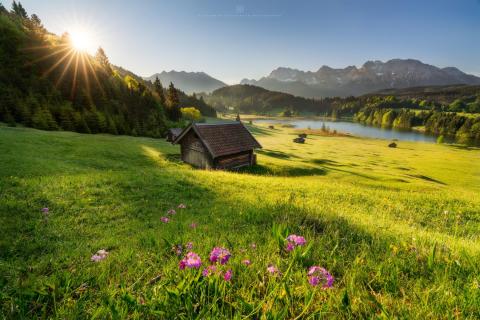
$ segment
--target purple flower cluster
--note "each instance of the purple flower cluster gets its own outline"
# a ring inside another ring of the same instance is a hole
[[[327,289],[332,287],[333,286],[334,278],[325,268],[317,266],[314,266],[310,267],[307,274],[309,283],[313,286],[316,286],[321,284],[323,289]]]
[[[108,256],[108,254],[110,253],[103,249],[99,250],[98,250],[96,254],[92,255],[91,260],[93,262],[99,262],[103,260]]]
[[[286,239],[287,243],[286,248],[287,251],[291,251],[295,249],[295,247],[300,246],[302,246],[306,244],[306,241],[304,237],[295,235],[296,234],[291,234],[293,235],[289,235]]]
[[[163,223],[167,223],[171,220],[167,217],[161,217],[160,221],[161,220]]]
[[[227,282],[231,280],[233,273],[231,269],[229,269],[229,270],[225,272],[224,276],[224,280],[227,281]]]
[[[209,277],[211,275],[215,274],[217,271],[217,269],[215,265],[209,265],[202,271],[202,275],[205,277]]]
[[[202,263],[201,259],[199,255],[193,252],[188,252],[185,257],[181,260],[179,264],[179,268],[182,270],[186,268],[192,268],[199,269]]]
[[[279,272],[278,268],[273,265],[269,265],[267,268],[267,270],[270,274],[275,275],[279,273]]]
[[[210,254],[210,261],[214,263],[218,262],[223,265],[227,263],[231,256],[230,252],[227,249],[219,247],[214,247]]]

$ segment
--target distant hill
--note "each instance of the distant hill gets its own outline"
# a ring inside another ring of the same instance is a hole
[[[364,96],[394,96],[400,99],[414,99],[434,101],[438,104],[442,104],[446,105],[451,103],[457,99],[469,99],[467,97],[480,96],[480,85],[449,85],[445,86],[434,86],[414,87],[398,89],[384,89]]]
[[[154,82],[157,75],[160,80],[164,86],[168,86],[171,81],[175,86],[188,94],[194,93],[204,92],[208,93],[222,87],[227,86],[224,82],[216,79],[203,72],[195,72],[175,71],[173,70],[168,72],[164,71],[160,73],[157,73],[149,77],[146,77],[143,79]]]
[[[454,67],[440,68],[411,59],[394,59],[386,62],[376,61],[369,61],[359,68],[351,66],[341,69],[336,69],[325,66],[316,71],[303,71],[295,69],[281,67],[274,70],[269,75],[258,80],[243,79],[241,83],[259,86],[268,89],[288,93],[299,96],[308,97],[356,96],[390,88],[402,88],[422,86],[449,85],[459,84],[480,85],[480,78],[472,75],[467,74]]]
[[[252,113],[270,113],[273,111],[283,111],[288,110],[294,112],[307,112],[324,113],[329,111],[329,105],[324,101],[303,98],[280,92],[270,91],[263,88],[251,85],[243,85],[239,84],[225,87],[216,90],[205,97],[206,102],[211,105],[216,109],[220,111],[228,110],[232,108],[239,112]]]

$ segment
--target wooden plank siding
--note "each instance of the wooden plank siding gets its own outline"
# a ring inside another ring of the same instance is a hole
[[[183,161],[191,164],[196,167],[201,168],[208,169],[213,167],[213,160],[209,154],[207,150],[201,141],[193,131],[189,131],[185,137],[181,145],[181,153]]]
[[[245,151],[247,152],[243,152],[231,155],[223,156],[216,159],[215,158],[214,164],[216,168],[221,169],[232,169],[239,168],[244,166],[248,166],[252,164],[252,151]]]

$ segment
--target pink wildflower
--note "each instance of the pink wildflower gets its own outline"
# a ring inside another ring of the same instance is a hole
[[[178,208],[181,209],[185,209],[186,207],[186,205],[182,203],[178,205]]]
[[[161,217],[161,221],[165,223],[167,223],[171,220],[167,217]]]
[[[41,210],[44,215],[48,215],[49,213],[49,208],[47,207],[42,208]]]
[[[242,259],[242,263],[246,266],[249,266],[251,263],[251,261],[247,259],[243,260]]]
[[[314,266],[310,267],[307,274],[309,283],[313,286],[318,286],[316,285],[322,284],[322,288],[325,289],[331,288],[333,286],[334,278],[327,270],[322,267],[317,266]]]
[[[202,271],[202,275],[205,277],[207,277],[215,273],[216,271],[217,270],[215,265],[210,265],[208,266]]]
[[[286,247],[286,251],[292,251],[295,247],[295,245],[293,243],[289,242],[288,242]]]
[[[185,267],[198,269],[201,265],[202,264],[201,259],[198,254],[197,254],[193,252],[188,252],[186,256],[180,261],[179,268],[183,270]]]
[[[229,269],[229,270],[225,272],[224,276],[224,280],[228,282],[229,281],[231,280],[232,276],[233,273],[231,269]]]
[[[188,242],[185,246],[187,250],[192,250],[193,248],[193,243],[192,242]]]
[[[302,246],[306,244],[306,241],[304,237],[295,235],[296,234],[291,234],[293,235],[289,235],[286,239],[287,243],[286,250],[288,251],[292,251],[295,247],[300,246]]]
[[[179,268],[180,270],[184,270],[186,266],[186,261],[187,260],[183,259],[179,262]]]
[[[252,243],[251,246],[252,249],[256,249],[256,247],[257,247],[255,243]]]
[[[191,223],[190,226],[190,228],[195,229],[197,226],[197,224],[195,223]]]
[[[227,249],[219,247],[214,247],[216,248],[213,248],[210,254],[210,261],[213,262],[220,262],[222,265],[227,263],[231,255],[229,251]]]
[[[171,209],[167,211],[167,214],[171,215],[175,215],[176,213],[177,212],[173,209]]]
[[[98,262],[103,260],[107,257],[109,253],[106,250],[102,249],[100,250],[98,250],[96,254],[92,255],[91,260],[93,262]]]
[[[276,274],[278,273],[278,269],[274,266],[273,265],[269,265],[267,268],[267,271],[271,274]]]

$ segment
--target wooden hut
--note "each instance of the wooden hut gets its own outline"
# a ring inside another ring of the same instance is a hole
[[[166,137],[166,141],[174,143],[172,142],[179,136],[183,129],[181,128],[172,128],[168,130]]]
[[[181,145],[181,157],[183,161],[199,168],[212,169],[234,169],[255,164],[257,159],[253,149],[262,147],[244,125],[240,122],[232,122],[234,123],[204,124],[193,123],[183,130],[177,138],[172,143]]]

